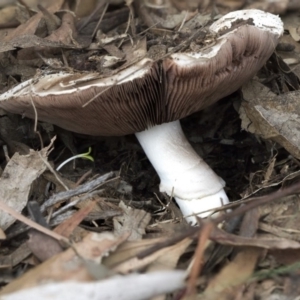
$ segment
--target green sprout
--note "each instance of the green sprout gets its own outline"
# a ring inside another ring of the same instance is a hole
[[[92,149],[90,148],[92,147],[89,147],[88,152],[80,154],[78,154],[69,158],[61,163],[56,169],[58,171],[65,165],[71,161],[76,159],[78,158],[82,158],[87,159],[93,162],[94,162],[94,158],[90,155]]]

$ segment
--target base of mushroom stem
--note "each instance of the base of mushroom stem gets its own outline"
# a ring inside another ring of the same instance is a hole
[[[229,200],[224,190],[223,189],[213,195],[206,196],[200,199],[192,199],[188,200],[186,199],[182,199],[175,197],[176,202],[178,205],[184,217],[189,224],[194,225],[198,225],[197,218],[194,216],[196,215],[199,217],[204,218],[211,215],[213,213],[213,209],[217,209],[229,203]]]

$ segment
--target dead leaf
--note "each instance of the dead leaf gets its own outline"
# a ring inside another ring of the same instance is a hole
[[[16,11],[17,7],[12,5],[13,6],[8,6],[1,9],[0,10],[0,24],[3,24],[15,21],[15,19]]]
[[[120,202],[119,206],[124,212],[122,216],[115,217],[113,218],[114,226],[114,233],[118,235],[118,234],[122,235],[122,234],[130,232],[131,234],[129,238],[130,241],[141,239],[145,232],[146,227],[149,223],[151,219],[151,215],[143,210],[134,209],[130,207],[125,205],[124,202]]]
[[[53,257],[31,270],[30,270],[6,286],[1,290],[0,295],[14,292],[23,289],[40,285],[41,281],[44,283],[56,281],[59,282],[67,280],[88,281],[92,280],[93,278],[84,264],[84,260],[94,261],[95,263],[99,264],[104,256],[121,244],[127,239],[128,235],[116,237],[112,234],[107,232],[101,234],[91,233],[85,237],[82,241],[73,245],[73,246],[83,259],[79,259],[77,255],[72,248],[70,248],[63,252]]]
[[[0,256],[0,264],[1,268],[7,268],[11,269],[17,265],[21,262],[27,257],[31,254],[31,251],[26,244],[27,243],[24,243],[14,251],[11,254],[3,256]]]
[[[79,45],[75,40],[77,33],[75,26],[75,22],[74,15],[69,12],[67,12],[63,14],[61,26],[56,30],[54,31],[50,35],[46,37],[46,40],[57,42],[59,42],[66,46],[73,47],[79,47]]]
[[[246,84],[245,84],[242,90],[245,101],[243,101],[240,110],[240,116],[242,120],[242,128],[252,133],[260,135],[265,139],[271,139],[280,144],[295,157],[300,158],[300,109],[299,102],[300,92],[296,91],[283,94],[278,96],[271,92],[268,88],[256,81],[253,80]]]
[[[76,16],[76,17],[81,18],[90,15],[95,9],[97,2],[97,0],[77,0],[75,4],[74,12]]]
[[[294,14],[290,14],[283,19],[284,21],[284,26],[285,30],[288,30],[292,38],[297,42],[299,42],[300,40],[300,19],[298,14],[296,13],[292,13]]]
[[[66,237],[69,237],[77,226],[81,223],[84,218],[93,210],[97,202],[92,202],[91,200],[88,204],[83,207],[69,219],[62,223],[57,227],[56,227],[54,231]]]
[[[204,293],[203,299],[208,300],[212,300],[216,299],[221,300],[229,300],[234,298],[235,292],[234,288],[245,282],[252,274],[256,265],[257,260],[261,253],[261,249],[257,248],[249,247],[241,250],[229,264],[223,268],[221,272],[214,278],[210,282]]]
[[[26,23],[22,24],[12,31],[5,37],[4,42],[9,42],[11,39],[16,38],[20,38],[21,36],[28,35],[33,35],[35,34],[41,20],[42,20],[43,16],[42,12],[39,12],[28,20]],[[49,6],[46,6],[47,10],[52,13],[56,12],[61,8],[63,3],[64,3],[64,0],[57,0],[55,1],[51,1],[51,3],[49,3]]]
[[[166,239],[161,237],[162,238],[149,239],[145,239],[133,241],[127,241],[120,245],[117,250],[107,257],[103,258],[103,263],[106,267],[111,268],[115,267],[128,260],[137,256],[140,252],[145,250],[154,245],[157,243],[164,241]]]
[[[6,239],[6,236],[4,231],[0,228],[0,240],[2,240]]]
[[[173,252],[174,254],[177,253],[173,258],[173,262],[172,263],[172,259],[168,261],[167,259],[165,268],[170,268],[170,266],[176,262],[177,264],[178,254],[179,254],[182,253],[191,242],[191,240],[189,239],[184,239],[184,240],[172,246],[161,249],[150,255],[144,258],[140,259],[136,257],[134,257],[123,262],[113,268],[114,271],[119,273],[126,274],[130,272],[139,270],[144,267],[154,263],[155,265],[158,261],[162,262],[164,258],[168,255]]]
[[[271,237],[254,238],[242,237],[227,233],[217,228],[215,228],[210,237],[212,240],[221,244],[231,246],[247,246],[258,247],[266,249],[300,249],[300,243],[290,240],[282,238],[269,238]]]
[[[28,247],[37,258],[42,262],[46,260],[63,251],[62,247],[57,240],[43,233],[33,229],[31,229],[28,234],[29,238],[27,242]]]
[[[166,252],[160,256],[154,261],[151,263],[147,269],[148,271],[167,270],[175,269],[177,265],[178,261],[181,256],[185,251],[190,244],[191,244],[192,240],[187,238],[178,243],[171,247],[169,247],[168,251],[164,251]]]
[[[46,160],[48,155],[49,147],[43,149],[39,152],[31,150],[28,155],[20,155],[17,153],[13,156],[6,166],[0,180],[0,201],[2,202],[17,212],[20,213],[26,205],[29,197],[32,183],[46,170],[46,166],[41,158],[41,156]],[[0,227],[4,230],[6,229],[15,222],[15,218],[0,210]]]
[[[258,9],[262,10],[275,14],[281,14],[285,13],[288,8],[288,7],[290,0],[271,1],[267,0],[260,0],[258,1],[254,1],[254,3],[250,2],[252,3],[246,7],[249,9]]]

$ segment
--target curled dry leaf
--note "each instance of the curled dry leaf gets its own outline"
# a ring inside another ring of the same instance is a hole
[[[294,156],[300,160],[300,112],[299,99],[300,93],[299,91],[289,92],[278,96],[269,90],[268,88],[256,81],[249,81],[242,89],[244,101],[242,103],[240,110],[240,116],[242,120],[242,128],[252,133],[258,134],[265,139],[271,139],[282,146]]]
[[[37,179],[46,169],[46,166],[43,160],[47,160],[48,151],[50,146],[39,151],[30,150],[29,155],[20,155],[16,152],[14,155],[6,166],[0,180],[0,201],[4,203],[19,213],[23,210],[27,203],[33,181]],[[0,210],[0,228],[3,230],[7,229],[9,226],[15,222],[15,218]]]

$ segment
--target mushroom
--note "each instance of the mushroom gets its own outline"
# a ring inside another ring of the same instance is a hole
[[[160,177],[160,190],[174,197],[187,221],[196,223],[195,213],[202,217],[207,216],[206,210],[217,208],[229,202],[224,189],[225,184],[193,149],[185,137],[178,120],[195,112],[203,109],[235,91],[256,74],[273,52],[283,31],[283,25],[279,17],[259,10],[242,10],[230,13],[222,17],[210,26],[210,31],[217,36],[214,43],[197,52],[174,53],[157,62],[149,58],[142,58],[136,63],[107,78],[102,77],[95,73],[75,73],[61,72],[54,74],[45,74],[38,78],[34,78],[19,84],[0,96],[0,107],[11,112],[35,119],[35,107],[38,119],[55,124],[71,131],[90,135],[119,136],[135,133],[148,158]],[[85,105],[91,99],[89,104]]]

